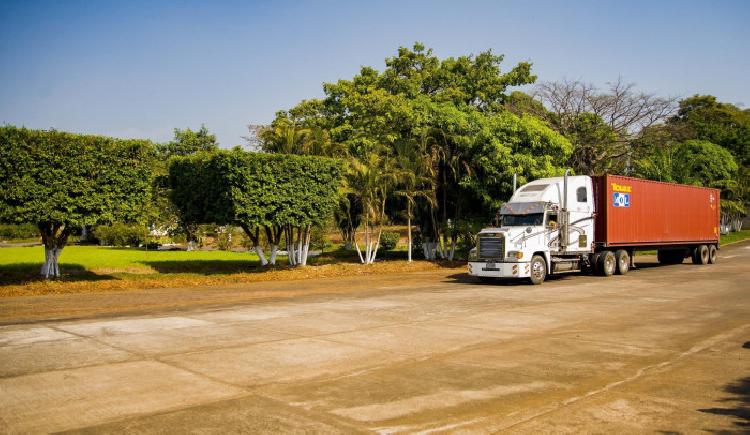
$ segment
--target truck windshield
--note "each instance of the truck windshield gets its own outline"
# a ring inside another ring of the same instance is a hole
[[[502,215],[502,226],[541,226],[543,221],[544,213],[533,213],[535,214],[515,215]]]

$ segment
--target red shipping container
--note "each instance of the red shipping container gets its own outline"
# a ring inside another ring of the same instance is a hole
[[[688,245],[692,243],[718,243],[719,237],[720,216],[719,199],[720,191],[715,189],[646,180],[630,177],[605,175],[593,177],[595,194],[595,242],[601,246],[649,246]]]

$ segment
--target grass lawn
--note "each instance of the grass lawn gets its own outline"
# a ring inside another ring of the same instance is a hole
[[[740,230],[742,231],[728,233],[728,234],[720,236],[720,244],[723,245],[729,244],[741,241],[750,238],[750,230]]]
[[[167,272],[200,273],[224,273],[245,270],[258,265],[258,257],[255,253],[220,251],[148,251],[143,249],[90,246],[73,246],[65,247],[60,257],[60,265],[62,269],[75,270],[84,270],[97,274],[151,274]],[[40,266],[44,259],[44,251],[41,246],[33,247],[12,247],[0,249],[0,268],[11,266],[22,268],[29,266]]]

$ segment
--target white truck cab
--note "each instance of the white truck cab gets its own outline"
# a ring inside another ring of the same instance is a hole
[[[594,200],[592,179],[588,176],[567,176],[539,179],[529,183],[516,190],[510,200],[501,207],[497,227],[484,228],[477,236],[477,246],[470,251],[468,267],[469,274],[484,280],[499,278],[528,278],[533,284],[541,284],[548,274],[579,271],[593,250],[594,228]]]

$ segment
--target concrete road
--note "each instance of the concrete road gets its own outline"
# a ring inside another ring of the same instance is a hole
[[[0,432],[280,432],[430,432],[434,431],[595,432],[750,430],[750,243],[722,249],[719,264],[711,266],[678,265],[662,267],[647,263],[626,276],[606,278],[574,276],[551,280],[542,286],[478,284],[454,272],[297,282],[253,284],[254,288],[336,287],[336,294],[308,296],[210,307],[197,306],[139,314],[13,324],[0,327]],[[163,298],[192,298],[194,290],[164,292]],[[131,293],[115,297],[135,299],[148,296]]]

